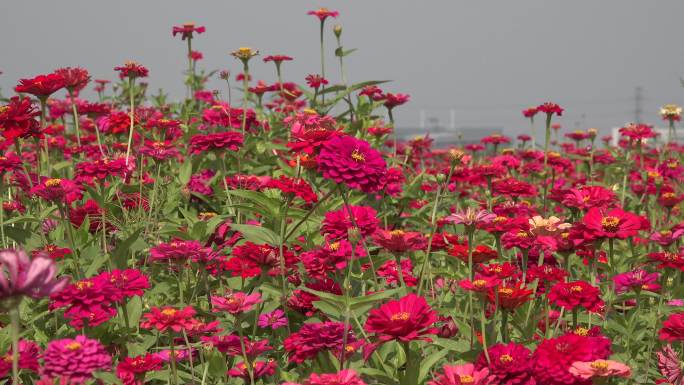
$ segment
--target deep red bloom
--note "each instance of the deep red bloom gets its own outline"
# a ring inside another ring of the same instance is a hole
[[[625,239],[638,234],[642,227],[642,223],[638,215],[624,211],[619,208],[613,209],[606,212],[596,207],[592,207],[583,217],[582,222],[589,233],[595,238],[614,238]]]
[[[284,55],[268,55],[270,56],[266,56],[263,60],[263,62],[273,62],[277,65],[281,64],[284,61],[292,61],[293,59],[292,57]]]
[[[393,300],[386,303],[377,308],[370,311],[364,327],[367,332],[376,334],[380,342],[395,340],[406,342],[417,339],[430,340],[425,335],[437,333],[437,329],[431,327],[437,320],[437,312],[431,309],[424,297],[417,296],[413,292],[397,300]]]
[[[559,106],[560,105],[553,103],[547,102],[537,106],[537,108],[538,112],[541,112],[545,113],[549,116],[556,114],[557,116],[561,116],[564,110],[564,109]]]
[[[368,142],[349,136],[338,136],[331,139],[324,144],[317,158],[318,168],[326,179],[330,179],[340,184],[344,184],[351,188],[367,192],[374,192],[381,189],[387,169],[385,161],[380,153],[371,147]]]
[[[127,61],[123,66],[119,66],[114,68],[114,70],[119,72],[121,78],[125,78],[126,77],[130,78],[147,77],[149,72],[147,68],[133,61]]]
[[[352,327],[341,322],[320,322],[316,323],[307,323],[303,324],[300,330],[289,335],[283,342],[284,349],[288,354],[289,362],[300,363],[316,357],[319,352],[331,351],[335,356],[339,357],[342,352],[346,350],[346,346],[344,346],[344,335],[347,334],[346,341],[348,345],[352,345],[357,341],[352,331]]]
[[[387,92],[383,95],[384,101],[384,106],[388,109],[392,109],[396,107],[404,104],[409,101],[410,97],[409,95],[399,93],[395,94]]]
[[[244,140],[242,134],[238,132],[229,132],[224,132],[208,134],[198,134],[191,137],[189,150],[191,154],[200,154],[207,151],[216,150],[223,150],[238,151],[242,145]]]
[[[159,243],[157,246],[150,248],[150,258],[152,261],[163,262],[176,262],[183,263],[187,261],[204,261],[212,259],[213,250],[209,247],[204,247],[199,241],[191,240],[179,240],[177,239],[167,243]]]
[[[0,106],[0,132],[5,139],[12,141],[18,137],[28,137],[32,136],[37,137],[41,136],[40,131],[39,123],[36,118],[40,113],[28,97],[21,98],[16,96],[11,98],[9,105]]]
[[[20,340],[18,345],[19,359],[19,369],[29,370],[37,373],[39,371],[40,367],[38,360],[41,355],[40,347],[35,342],[27,340]],[[10,349],[5,354],[0,356],[0,378],[4,378],[11,374],[13,358],[11,346]]]
[[[253,376],[255,380],[259,379],[266,376],[272,376],[275,372],[277,365],[276,361],[271,360],[267,361],[255,361],[251,363],[253,372]],[[250,381],[250,377],[249,373],[247,369],[247,365],[243,362],[239,362],[231,369],[226,373],[232,377],[240,377],[246,382]]]
[[[321,87],[321,85],[326,85],[329,83],[328,80],[317,74],[310,74],[305,78],[307,85],[312,88],[317,89]]]
[[[537,385],[532,372],[533,361],[531,359],[531,351],[523,345],[511,342],[507,344],[499,343],[488,348],[489,358],[489,364],[484,353],[481,353],[476,363],[477,369],[488,368],[490,377],[495,385]]]
[[[148,354],[135,357],[126,357],[120,361],[116,369],[117,376],[121,379],[124,385],[143,385],[146,372],[162,370],[163,362],[158,356],[152,354]]]
[[[335,373],[319,374],[315,373],[311,373],[309,379],[302,384],[304,385],[366,385],[366,383],[358,376],[356,371],[352,369],[345,369]],[[297,384],[289,384],[292,385],[299,385]]]
[[[116,314],[115,303],[123,297],[117,296],[118,291],[114,287],[109,279],[103,279],[103,275],[81,280],[69,285],[63,290],[51,296],[50,310],[66,307],[64,316],[70,320],[70,325],[78,329],[80,329],[86,325],[91,327],[96,326],[112,318]]]
[[[663,325],[659,332],[659,339],[670,342],[679,341],[684,341],[684,313],[680,313],[671,314],[663,323]]]
[[[64,78],[65,86],[70,93],[78,92],[84,88],[87,85],[91,78],[87,70],[79,67],[65,67],[65,68],[56,69],[55,73],[60,75]]]
[[[51,73],[46,75],[39,75],[34,78],[28,79],[20,79],[20,84],[15,87],[15,91],[19,93],[28,93],[44,100],[49,96],[66,85],[64,77],[62,75],[55,73]]]
[[[472,257],[473,263],[480,263],[489,261],[498,257],[497,251],[493,249],[486,245],[477,245],[473,247],[472,253]],[[462,244],[454,244],[452,248],[448,250],[449,255],[459,258],[462,262],[469,263],[468,247],[467,242]]]
[[[343,207],[338,210],[326,213],[321,226],[321,233],[329,237],[333,240],[344,239],[348,239],[348,231],[356,224],[361,235],[364,237],[372,235],[378,227],[380,221],[377,217],[377,213],[372,207],[362,206],[355,206],[351,205],[348,207]],[[353,222],[349,214],[350,210],[354,218]]]
[[[181,34],[182,40],[189,39],[193,38],[193,33],[201,34],[205,32],[206,28],[203,26],[197,26],[193,23],[186,23],[179,26],[173,26],[172,31],[172,36],[176,36],[177,34]]]
[[[601,291],[597,288],[584,281],[574,281],[570,282],[557,282],[551,289],[548,296],[550,302],[569,311],[581,306],[585,309],[591,312],[598,312],[604,303],[601,297]]]
[[[278,178],[269,180],[265,185],[266,188],[272,188],[280,190],[284,195],[294,197],[299,197],[307,203],[313,203],[318,201],[318,197],[313,191],[309,183],[302,179],[295,179],[282,175]]]
[[[607,189],[601,186],[581,186],[578,188],[573,188],[569,190],[563,195],[562,202],[565,206],[575,208],[582,210],[587,210],[594,207],[607,208],[616,202],[616,197],[613,191]]]
[[[167,306],[162,308],[156,307],[152,307],[149,313],[144,314],[143,316],[145,320],[141,322],[140,327],[147,329],[156,329],[163,333],[168,330],[172,330],[175,332],[180,332],[181,330],[190,328],[193,326],[194,322],[193,318],[195,314],[195,310],[190,306],[180,309]]]
[[[524,117],[528,118],[532,118],[540,111],[536,108],[538,107],[529,107],[531,108],[524,109],[522,112]]]
[[[491,304],[496,304],[498,299],[499,307],[510,311],[515,309],[531,299],[530,296],[533,292],[533,291],[525,287],[522,282],[516,283],[512,282],[492,289],[488,292],[488,299]]]

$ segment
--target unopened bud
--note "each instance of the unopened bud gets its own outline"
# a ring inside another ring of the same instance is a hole
[[[506,148],[502,149],[501,153],[504,154],[512,154],[514,153],[514,149],[510,148]]]
[[[592,139],[596,137],[598,133],[598,130],[595,128],[589,128],[587,131],[587,132]]]
[[[465,156],[465,152],[459,149],[450,149],[448,153],[448,155],[452,163],[460,163],[464,156]]]
[[[355,245],[359,243],[361,239],[361,233],[358,227],[352,227],[348,229],[348,233],[347,235],[349,240],[352,245]]]
[[[333,27],[333,31],[336,37],[339,38],[341,36],[342,30],[342,29],[341,25],[338,24]]]

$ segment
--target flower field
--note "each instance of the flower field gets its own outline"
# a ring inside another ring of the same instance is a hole
[[[144,81],[155,74],[132,60],[112,68],[113,81],[94,79],[85,68],[67,67],[22,80],[0,104],[0,377],[4,384],[84,384],[493,385],[684,384],[684,249],[680,249],[684,226],[681,209],[684,147],[676,143],[682,108],[667,104],[657,113],[670,130],[665,139],[648,124],[625,124],[616,147],[594,129],[566,132],[555,122],[565,109],[551,101],[523,110],[519,119],[530,126],[529,136],[492,135],[460,148],[435,148],[430,136],[398,141],[393,111],[411,100],[407,94],[390,92],[391,82],[346,83],[345,60],[355,50],[344,48],[342,28],[333,24],[339,13],[322,7],[301,18],[320,27],[320,62],[310,65],[318,71],[301,80],[288,78],[288,63],[297,58],[241,47],[229,53],[236,72],[202,70],[201,39],[207,28],[189,23],[172,27],[171,36],[179,41],[179,60],[187,61],[186,98],[172,102],[164,93],[150,94]],[[270,81],[253,79],[249,68],[272,67]],[[223,79],[225,88],[215,92],[204,87],[211,77]],[[96,98],[82,97],[85,87],[94,87]],[[335,62],[325,62],[325,52],[335,51]]]

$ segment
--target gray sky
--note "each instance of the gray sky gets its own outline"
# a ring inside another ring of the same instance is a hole
[[[318,20],[304,13],[322,6],[341,11],[336,21],[344,27],[343,42],[346,48],[359,48],[346,62],[350,82],[374,79],[390,79],[394,82],[383,86],[386,90],[411,94],[411,102],[397,109],[398,126],[418,125],[420,108],[449,125],[449,108],[455,108],[455,126],[490,125],[505,127],[508,133],[517,133],[528,127],[519,110],[548,100],[558,103],[568,111],[561,122],[568,129],[584,118],[579,128],[595,127],[606,129],[633,120],[635,85],[644,87],[643,119],[658,124],[657,108],[666,103],[684,104],[684,91],[678,79],[684,75],[683,24],[684,0],[590,0],[446,1],[387,0],[307,1],[300,0],[248,1],[128,0],[106,1],[84,0],[37,1],[33,0],[0,1],[0,36],[4,36],[0,61],[0,86],[6,96],[19,77],[30,77],[66,65],[86,67],[95,78],[115,78],[113,67],[133,59],[150,68],[150,89],[163,88],[174,96],[184,95],[181,73],[186,65],[184,41],[171,37],[171,25],[191,21],[207,27],[207,32],[194,40],[194,48],[204,53],[202,68],[240,70],[240,64],[228,53],[241,46],[259,48],[263,55],[278,53],[292,55],[296,61],[284,64],[285,79],[302,83],[306,74],[319,72]],[[259,61],[252,65],[255,79],[275,80],[273,65]],[[339,72],[331,50],[326,69],[330,79],[337,82]],[[327,32],[329,47],[335,42],[331,31]],[[223,85],[215,80],[209,87],[218,88]]]

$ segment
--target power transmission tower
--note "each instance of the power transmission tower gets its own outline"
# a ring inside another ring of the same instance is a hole
[[[641,124],[641,115],[643,111],[642,109],[643,97],[643,89],[640,85],[635,88],[634,103],[635,101],[634,110],[634,115],[635,123],[639,124],[640,122]]]

